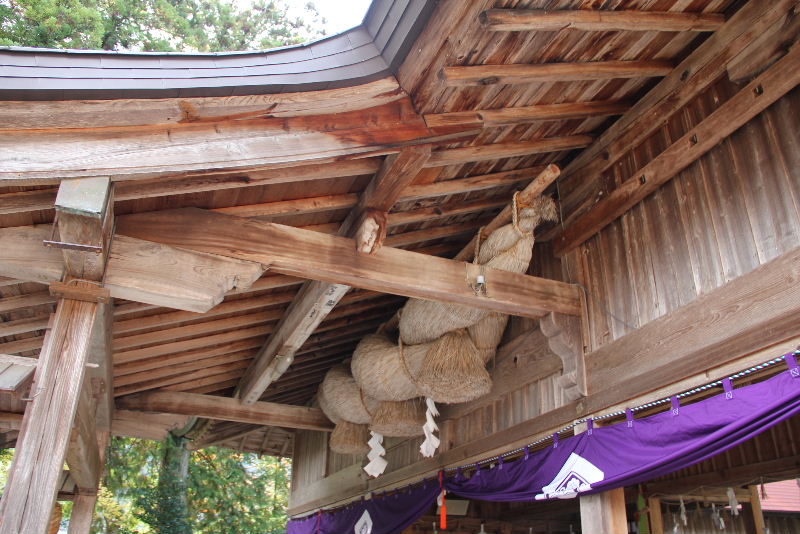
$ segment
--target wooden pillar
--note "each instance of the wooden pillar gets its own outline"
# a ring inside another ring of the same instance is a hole
[[[597,494],[580,497],[581,527],[582,534],[628,534],[624,487]]]
[[[749,507],[746,503],[742,503],[746,513],[744,514],[749,521],[746,521],[747,533],[750,534],[764,534],[766,531],[766,527],[760,500],[759,488],[756,484],[748,487],[750,494],[750,498]]]
[[[92,491],[87,491],[80,488],[74,500],[73,508],[68,527],[68,534],[89,534],[98,497],[97,488]],[[98,444],[100,451],[100,461],[101,467],[105,462],[105,456],[110,437],[110,433],[106,431],[97,431],[97,438]]]
[[[650,522],[650,528],[651,534],[664,534],[664,526],[661,503],[660,499],[656,497],[650,497],[648,500],[648,510]]]
[[[70,299],[60,299],[51,328],[46,334],[31,391],[32,400],[26,410],[17,444],[15,457],[9,473],[8,482],[0,504],[0,534],[12,534],[22,532],[46,532],[51,511],[54,505],[74,419],[83,385],[89,345],[97,304]]]
[[[62,182],[57,197],[58,233],[43,243],[63,250],[67,271],[63,282],[54,282],[51,286],[51,293],[60,297],[39,357],[31,391],[31,401],[26,410],[17,441],[16,454],[10,470],[5,491],[0,502],[0,534],[46,532],[59,487],[64,463],[68,458],[73,477],[83,491],[96,492],[102,461],[96,430],[96,401],[85,371],[90,359],[92,336],[98,313],[99,302],[109,302],[108,292],[100,286],[105,267],[112,224],[112,199],[110,181],[101,177]],[[80,416],[72,429],[80,406]]]

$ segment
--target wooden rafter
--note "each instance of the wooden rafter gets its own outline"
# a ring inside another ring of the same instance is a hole
[[[788,54],[742,89],[706,118],[642,167],[589,211],[567,226],[555,239],[555,251],[557,255],[562,255],[572,250],[615,220],[658,188],[795,87],[800,83],[800,47],[795,46]]]
[[[288,428],[329,431],[334,427],[319,408],[285,405],[266,402],[259,402],[248,405],[244,405],[236,399],[158,390],[127,396],[117,400],[117,406],[123,409],[198,416],[207,418]]]
[[[676,32],[686,31],[701,32],[716,31],[725,21],[724,14],[708,13],[661,12],[628,10],[611,11],[599,10],[553,10],[493,9],[482,12],[479,19],[488,31],[558,31],[569,29],[588,31],[653,31]]]
[[[751,0],[740,9],[718,30],[688,56],[650,92],[634,104],[630,110],[597,138],[595,142],[584,150],[564,169],[563,176],[564,180],[576,175],[588,180],[595,178],[619,161],[630,149],[645,140],[669,118],[722,76],[731,61],[745,51],[776,24],[782,24],[782,20],[796,5],[795,0],[777,0],[773,2]]]
[[[580,102],[539,105],[468,111],[426,114],[424,117],[428,127],[437,131],[455,127],[474,127],[487,128],[521,124],[540,121],[555,121],[571,119],[582,119],[624,114],[631,106],[631,102],[610,100],[606,101]]]
[[[660,77],[668,74],[674,66],[671,62],[658,60],[645,60],[641,61],[602,61],[570,63],[487,65],[445,67],[440,72],[440,76],[448,86],[483,85],[532,83],[634,78]]]

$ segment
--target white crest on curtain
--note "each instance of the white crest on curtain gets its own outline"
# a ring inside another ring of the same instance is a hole
[[[604,472],[583,457],[573,452],[550,484],[542,488],[542,493],[535,496],[535,500],[543,500],[553,498],[574,498],[581,492],[591,490],[591,485],[604,480]]]

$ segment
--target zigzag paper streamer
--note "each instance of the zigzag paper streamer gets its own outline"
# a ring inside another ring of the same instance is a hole
[[[373,477],[377,477],[384,472],[388,464],[388,463],[383,457],[386,451],[384,447],[382,446],[383,436],[379,433],[371,431],[372,436],[368,443],[370,450],[367,455],[367,458],[371,461],[362,469]]]
[[[420,451],[423,456],[429,458],[433,456],[440,444],[440,439],[433,433],[438,431],[439,429],[435,422],[434,417],[440,415],[433,400],[429,398],[426,398],[426,403],[427,407],[426,414],[426,422],[423,426],[423,428],[425,439],[420,447]]]

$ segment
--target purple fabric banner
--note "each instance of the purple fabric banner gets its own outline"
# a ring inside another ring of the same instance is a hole
[[[459,473],[446,477],[444,483],[448,493],[465,498],[494,501],[523,501],[573,497],[636,484],[682,469],[730,449],[800,412],[800,373],[785,371],[767,381],[732,390],[727,383],[723,393],[696,403],[678,407],[674,401],[672,410],[641,419],[629,419],[619,424],[593,428],[591,434],[587,432],[557,441],[554,445],[514,461],[499,462],[492,468],[479,469],[468,479]],[[328,511],[305,519],[289,521],[289,534],[387,534],[399,532],[414,521],[432,506],[439,492],[438,481],[428,480],[425,485],[391,496],[364,501],[343,509]]]

